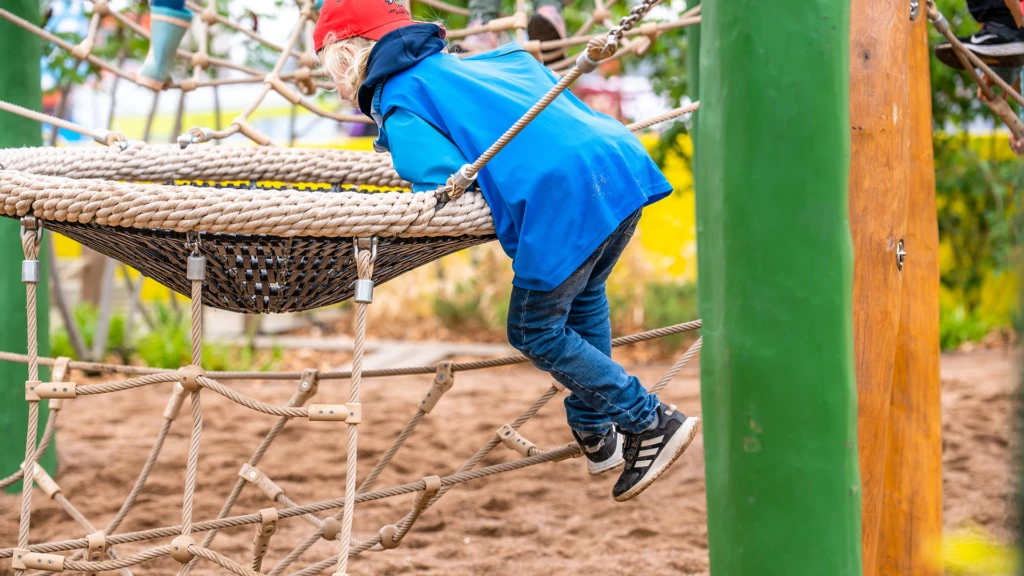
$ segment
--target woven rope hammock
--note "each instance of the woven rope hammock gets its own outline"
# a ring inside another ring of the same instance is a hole
[[[202,303],[212,307],[243,312],[295,312],[337,303],[351,297],[356,276],[351,243],[355,237],[378,237],[373,280],[379,284],[443,256],[495,238],[489,209],[479,194],[468,194],[438,210],[433,195],[394,191],[357,190],[356,185],[394,188],[404,184],[390,166],[390,158],[378,154],[329,150],[264,147],[221,147],[135,146],[123,151],[112,147],[20,149],[0,151],[0,204],[5,217],[37,216],[49,228],[130,266],[187,297],[192,292],[185,277],[188,256],[197,252],[208,259]],[[228,185],[174,185],[175,181],[238,181],[245,175],[249,183]],[[284,188],[258,186],[255,181],[281,182]],[[161,185],[118,181],[170,182]]]

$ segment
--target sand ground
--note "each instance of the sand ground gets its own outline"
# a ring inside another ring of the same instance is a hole
[[[460,485],[426,513],[398,550],[363,555],[352,560],[349,575],[442,574],[447,576],[490,574],[674,575],[707,573],[708,559],[702,435],[688,453],[641,498],[621,505],[609,497],[614,476],[589,478],[581,460],[541,465]],[[1013,511],[1012,452],[1018,432],[1013,418],[1018,356],[1001,351],[978,351],[943,356],[945,522],[948,529],[979,525],[998,539],[1011,540],[1019,521]],[[168,384],[109,395],[81,398],[68,404],[59,423],[60,470],[57,479],[67,495],[95,525],[106,524],[132,485],[159,428],[169,389]],[[547,389],[546,376],[525,366],[486,372],[459,373],[455,386],[421,425],[377,484],[381,488],[455,470],[505,422],[510,421]],[[296,421],[287,426],[260,465],[296,502],[305,503],[340,496],[344,487],[344,435],[338,426]],[[205,430],[202,443],[195,518],[214,518],[240,469],[274,419],[249,412],[214,394],[204,394]],[[365,474],[412,414],[431,382],[428,376],[368,380],[363,387],[364,423],[360,428],[360,472]],[[187,408],[175,423],[150,481],[121,531],[134,531],[179,523],[189,422]],[[84,533],[37,490],[32,521],[33,542],[82,537]],[[554,400],[521,430],[542,448],[570,442],[561,401]],[[365,537],[408,512],[411,495],[357,506],[355,536]],[[663,394],[687,413],[700,413],[698,369],[690,365]],[[284,521],[263,566],[271,567],[310,532],[310,525],[298,519]],[[211,547],[243,563],[248,563],[252,526],[225,530]],[[284,404],[295,384],[279,383],[231,383],[240,391],[268,402]],[[0,494],[0,543],[6,546],[17,541],[18,497]],[[270,505],[260,491],[248,486],[233,513],[249,513]],[[318,402],[344,402],[347,382],[323,383]],[[300,567],[334,554],[338,544],[321,540],[301,560]],[[166,558],[137,567],[134,574],[171,574],[178,564]],[[633,366],[644,382],[653,382],[668,366],[667,362]],[[499,447],[483,464],[512,460],[514,454]],[[194,574],[224,573],[202,562]],[[123,555],[144,549],[144,545],[120,546]]]

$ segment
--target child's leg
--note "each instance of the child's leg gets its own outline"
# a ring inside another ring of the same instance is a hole
[[[590,343],[568,325],[576,299],[584,294],[583,301],[574,319],[573,323],[595,338],[607,321],[607,303],[596,296],[599,291],[603,297],[604,282],[632,234],[640,215],[639,211],[627,219],[589,259],[561,285],[549,292],[534,291],[513,287],[508,319],[508,335],[510,343],[522,352],[539,368],[546,371],[568,388],[577,399],[567,406],[586,406],[591,410],[568,414],[570,427],[579,432],[604,433],[608,428],[607,421],[597,415],[605,416],[624,431],[634,433],[644,430],[655,418],[655,411],[660,403],[654,395],[648,394],[639,381],[610,359],[610,340],[599,348]]]
[[[610,310],[605,290],[605,282],[598,283],[590,282],[583,291],[572,301],[566,324],[568,329],[576,332],[581,338],[607,357],[611,358],[611,328],[609,316]],[[574,429],[583,428],[592,431],[604,431],[609,429],[612,423],[608,416],[593,409],[578,394],[570,394],[564,401],[567,417]]]

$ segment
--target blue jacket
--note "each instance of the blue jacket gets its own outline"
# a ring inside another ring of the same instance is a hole
[[[671,187],[639,141],[618,121],[592,110],[567,91],[553,102],[479,172],[477,183],[492,211],[497,237],[505,252],[513,259],[514,285],[531,290],[551,291],[569,277],[629,214],[671,193]],[[462,59],[441,52],[445,44],[439,28],[431,24],[418,24],[398,29],[384,36],[369,55],[367,79],[359,91],[360,108],[377,121],[380,131],[378,149],[391,151],[396,171],[419,191],[433,190],[466,162],[477,158],[557,82],[557,77],[516,43],[487,53]]]

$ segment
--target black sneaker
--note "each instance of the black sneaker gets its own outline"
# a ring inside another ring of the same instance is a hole
[[[588,472],[592,475],[598,475],[621,466],[624,462],[622,454],[622,435],[612,427],[605,435],[595,434],[588,434],[586,438],[582,438],[578,432],[572,430],[573,435],[586,457]]]
[[[655,426],[638,434],[624,434],[624,450],[625,468],[613,488],[613,498],[620,502],[632,499],[640,494],[683,454],[696,435],[700,420],[696,417],[687,417],[673,405],[661,404],[656,412],[657,422]]]
[[[974,52],[986,65],[1001,67],[1016,67],[1024,65],[1024,29],[1016,29],[997,22],[983,24],[981,30],[971,36],[960,38],[965,47]],[[965,69],[949,42],[940,44],[935,47],[935,56],[946,65],[956,69]]]

